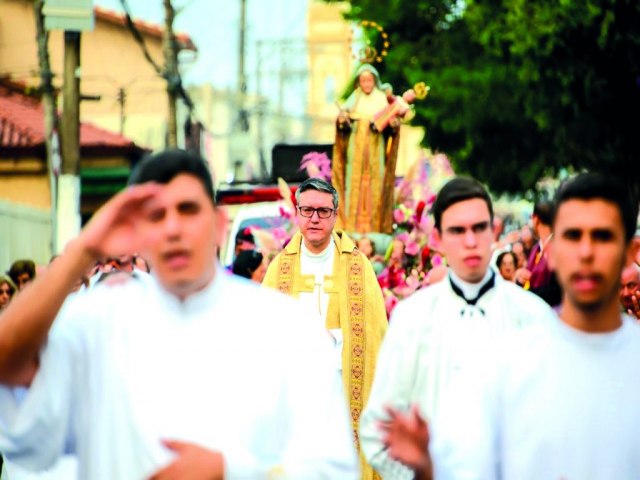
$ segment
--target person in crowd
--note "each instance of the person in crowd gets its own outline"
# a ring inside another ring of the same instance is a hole
[[[387,321],[383,298],[371,264],[345,233],[334,230],[338,205],[338,196],[334,186],[319,178],[310,178],[301,183],[296,192],[298,231],[284,249],[269,265],[263,285],[298,298],[304,309],[305,317],[312,318],[329,332],[334,344],[334,358],[332,362],[336,381],[344,385],[355,434],[360,414],[367,401],[376,366],[377,353],[387,325]],[[362,461],[362,479],[369,480],[374,477],[371,468]]]
[[[515,254],[517,261],[516,265],[516,269],[526,268],[527,264],[527,257],[525,254],[524,245],[522,241],[518,240],[511,244],[511,251]]]
[[[446,183],[438,193],[433,207],[435,238],[449,266],[447,278],[436,284],[420,290],[397,305],[390,320],[390,326],[380,351],[377,368],[370,398],[361,420],[360,435],[363,450],[368,460],[384,479],[413,479],[413,472],[389,456],[380,425],[390,420],[387,410],[391,408],[402,410],[416,403],[426,419],[436,418],[442,403],[442,395],[450,383],[467,368],[475,363],[481,353],[478,348],[485,338],[490,338],[552,315],[550,308],[540,298],[501,278],[489,267],[491,256],[493,206],[487,190],[477,180],[466,177],[455,177]]]
[[[256,244],[255,237],[249,227],[243,229],[238,231],[235,237],[234,246],[234,260],[241,251],[246,250],[256,250]]]
[[[6,275],[0,275],[0,313],[6,308],[7,308],[11,300],[17,289],[16,285],[10,277]]]
[[[524,248],[524,252],[527,262],[536,243],[536,238],[532,229],[529,224],[524,224],[520,230],[520,240],[522,243]]]
[[[405,250],[405,242],[400,238],[397,237],[392,240],[388,251],[386,265],[378,277],[381,288],[389,289],[395,294],[400,295],[402,290],[406,285],[406,279],[409,273],[407,270],[409,264]]]
[[[36,275],[36,265],[32,260],[26,259],[18,260],[13,263],[10,268],[8,274],[20,292],[23,288],[33,281]]]
[[[633,260],[628,266],[624,268],[621,275],[620,288],[620,301],[623,311],[636,318],[640,318],[640,267]]]
[[[356,245],[358,248],[370,261],[374,269],[374,272],[378,275],[381,273],[385,266],[383,257],[376,253],[376,248],[375,244],[371,238],[367,236],[362,236],[356,240]]]
[[[283,478],[358,478],[358,465],[341,388],[335,384],[331,347],[322,329],[301,315],[295,302],[220,272],[216,259],[226,224],[224,212],[216,206],[211,175],[202,157],[182,150],[166,150],[143,159],[132,173],[131,186],[107,202],[42,276],[12,301],[0,320],[0,383],[9,387],[29,386],[26,399],[18,406],[3,386],[0,390],[0,449],[7,457],[36,470],[48,466],[71,445],[78,456],[78,478],[97,480],[140,478],[162,479]],[[125,251],[138,251],[153,264],[154,275],[148,281],[96,287],[66,300],[69,289],[99,258],[112,257]]]
[[[640,411],[640,386],[637,381],[640,370],[640,329],[634,320],[620,312],[618,294],[621,270],[632,260],[636,248],[631,241],[638,213],[638,204],[631,201],[623,186],[609,177],[586,172],[571,179],[558,190],[552,223],[554,233],[549,259],[564,290],[561,313],[550,322],[542,322],[508,336],[496,345],[486,345],[474,371],[450,392],[446,410],[430,429],[414,408],[409,414],[390,410],[391,421],[385,426],[385,443],[391,455],[415,469],[417,479],[440,479],[459,478],[491,480],[586,479],[636,479],[640,470]]]
[[[254,281],[260,284],[264,278],[267,267],[263,254],[256,250],[244,250],[239,252],[234,261],[232,269],[232,273]]]
[[[544,299],[550,306],[557,306],[561,301],[562,293],[555,275],[549,267],[548,262],[548,246],[552,237],[551,224],[551,217],[553,209],[552,202],[544,200],[536,203],[532,216],[534,231],[538,239],[529,256],[527,266],[516,271],[515,282]]]
[[[515,254],[511,251],[504,251],[497,256],[496,262],[496,266],[499,272],[503,279],[507,281],[511,282],[515,281],[515,274],[517,266],[517,258]]]

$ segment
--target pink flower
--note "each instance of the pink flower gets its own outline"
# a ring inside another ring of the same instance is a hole
[[[390,317],[392,311],[397,304],[399,300],[398,299],[394,294],[389,291],[387,291],[387,295],[385,295],[385,308],[387,313],[387,317]]]
[[[393,216],[394,222],[400,224],[406,222],[406,218],[404,210],[403,210],[399,208],[395,208],[393,212]]]
[[[290,219],[292,216],[293,215],[281,206],[280,208],[279,206],[279,212],[280,214],[283,218]]]
[[[407,255],[414,256],[418,254],[420,250],[418,243],[412,240],[407,241],[405,247],[405,252]]]
[[[325,152],[323,153],[312,151],[303,156],[299,170],[303,170],[306,169],[309,177],[318,177],[327,181],[331,181],[331,161]]]

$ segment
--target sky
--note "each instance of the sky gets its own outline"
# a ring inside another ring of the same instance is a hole
[[[237,84],[239,31],[240,17],[240,0],[173,0],[174,7],[178,12],[174,24],[175,32],[188,33],[200,52],[195,62],[182,71],[186,85],[193,84],[210,83],[219,88],[235,88]],[[255,91],[255,73],[257,61],[257,42],[288,38],[301,39],[305,37],[306,25],[307,0],[246,0],[247,8],[246,52],[245,69],[247,77],[249,92]],[[163,0],[127,0],[132,16],[141,19],[162,25],[164,21]],[[122,12],[120,0],[94,0],[94,5]],[[265,48],[261,47],[263,68],[269,68],[269,61],[274,61],[273,56],[268,54]]]

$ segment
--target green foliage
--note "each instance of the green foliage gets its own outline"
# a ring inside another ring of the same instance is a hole
[[[465,2],[442,0],[389,1],[352,0],[348,19],[377,21],[389,34],[391,49],[380,71],[384,81],[389,81],[399,93],[422,79],[432,87],[428,99],[418,105],[414,123],[427,127],[425,141],[431,149],[449,154],[457,171],[471,174],[484,181],[496,192],[522,193],[532,189],[543,175],[555,175],[564,170],[601,170],[621,177],[638,193],[640,189],[639,128],[640,92],[640,3],[636,0],[469,0]]]

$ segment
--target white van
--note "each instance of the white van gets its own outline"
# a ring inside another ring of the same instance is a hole
[[[281,200],[276,202],[267,202],[225,206],[231,221],[228,230],[225,244],[222,249],[220,258],[223,265],[227,266],[232,264],[234,255],[234,246],[236,234],[243,229],[253,227],[263,230],[268,230],[288,226],[291,220],[281,214],[281,209],[286,209],[285,203]],[[254,235],[258,250],[262,247],[259,236]]]

